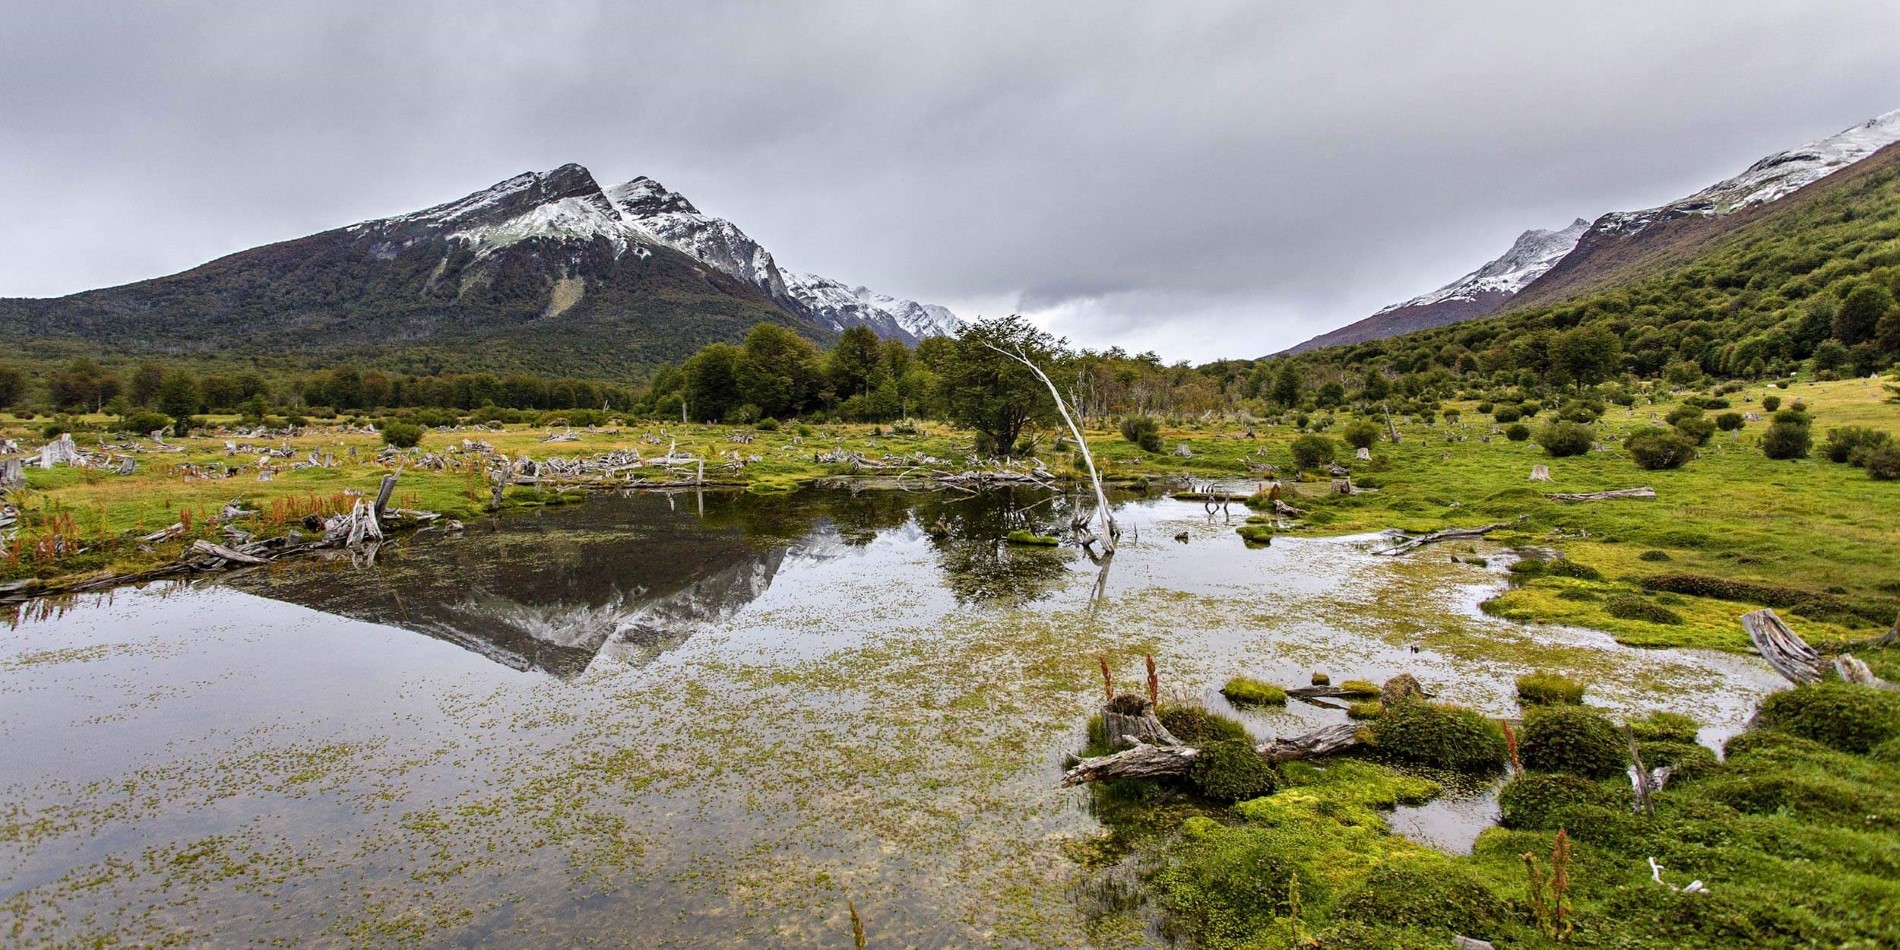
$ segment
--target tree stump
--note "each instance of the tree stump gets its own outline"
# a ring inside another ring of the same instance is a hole
[[[1133,744],[1149,744],[1161,746],[1179,746],[1183,744],[1164,727],[1156,717],[1153,704],[1147,697],[1131,693],[1116,695],[1103,706],[1102,711],[1105,732],[1112,748]]]
[[[1773,610],[1764,608],[1744,614],[1740,620],[1755,647],[1775,670],[1797,686],[1821,681],[1820,655],[1778,617]]]
[[[1535,464],[1528,479],[1534,481],[1547,482],[1551,480],[1551,476],[1547,465],[1541,464]]]

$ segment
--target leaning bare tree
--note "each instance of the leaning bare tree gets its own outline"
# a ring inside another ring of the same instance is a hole
[[[1011,352],[984,341],[985,346],[1001,355],[1020,362],[1046,386],[1065,425],[1076,442],[1089,472],[1100,516],[1103,523],[1103,542],[1105,550],[1112,553],[1119,535],[1102,483],[1085,435],[1074,419],[1059,389],[1047,374],[1024,352],[1018,343]]]

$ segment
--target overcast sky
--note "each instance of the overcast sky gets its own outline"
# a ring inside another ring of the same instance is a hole
[[[449,200],[521,171],[581,162],[605,185],[648,174],[744,228],[789,266],[982,315],[1024,311],[1080,344],[1156,350],[1171,360],[1260,356],[1449,281],[1503,251],[1520,231],[1664,202],[1739,171],[1754,160],[1900,107],[1900,1],[1811,2],[1141,3],[714,3],[257,2],[137,4],[0,0],[0,296],[50,296],[175,272],[228,252]]]

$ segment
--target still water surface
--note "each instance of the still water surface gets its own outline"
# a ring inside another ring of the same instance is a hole
[[[1773,677],[1752,658],[1627,650],[1592,632],[1504,623],[1474,609],[1503,583],[1498,574],[1436,556],[1373,558],[1368,539],[1279,539],[1267,550],[1246,550],[1223,515],[1177,500],[1127,500],[1118,511],[1128,537],[1106,576],[1076,548],[1015,548],[999,540],[1010,528],[1066,524],[1070,498],[1029,490],[978,495],[897,492],[600,496],[581,505],[471,524],[468,536],[385,545],[375,558],[293,562],[208,584],[146,589],[24,608],[0,641],[0,940],[23,945],[105,935],[198,944],[528,944],[850,946],[853,901],[875,946],[1051,945],[1154,940],[1156,930],[1105,925],[1104,886],[1118,871],[1088,869],[1071,856],[1103,833],[1084,790],[1053,787],[1101,692],[1094,655],[1117,652],[1132,685],[1142,651],[1158,656],[1166,690],[1226,708],[1213,689],[1236,672],[1294,684],[1316,670],[1377,681],[1407,670],[1448,699],[1512,716],[1511,677],[1533,666],[1574,670],[1592,682],[1592,701],[1621,709],[1682,708],[1709,722],[1709,740],[1736,730]],[[1495,812],[1482,787],[1394,815],[1394,828],[1451,849],[1465,848]],[[1339,710],[1300,705],[1242,716],[1261,739],[1340,720]]]

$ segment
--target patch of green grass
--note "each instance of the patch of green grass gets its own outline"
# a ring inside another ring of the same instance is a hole
[[[1235,676],[1222,687],[1221,694],[1235,705],[1250,706],[1260,706],[1264,705],[1283,706],[1287,701],[1287,695],[1284,689],[1276,685],[1245,676]]]

